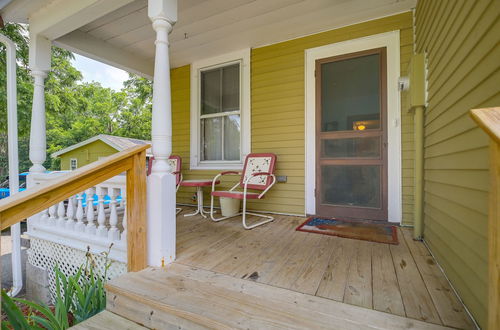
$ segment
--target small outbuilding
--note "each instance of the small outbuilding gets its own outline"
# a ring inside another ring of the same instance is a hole
[[[151,144],[151,141],[137,139],[110,135],[101,134],[88,139],[58,151],[50,155],[53,157],[60,157],[61,161],[61,170],[73,170],[103,158],[137,145]],[[151,149],[147,149],[147,158],[152,157]]]

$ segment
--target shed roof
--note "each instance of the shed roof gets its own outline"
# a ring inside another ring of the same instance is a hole
[[[118,151],[122,151],[134,146],[138,145],[151,144],[151,141],[117,136],[102,134],[98,135],[78,143],[53,153],[52,153],[51,157],[57,157],[68,152],[89,144],[99,140],[105,143]],[[152,156],[151,148],[146,150],[146,154],[148,157]]]

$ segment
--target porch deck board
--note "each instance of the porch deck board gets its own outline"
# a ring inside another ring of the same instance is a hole
[[[397,315],[406,316],[402,298],[396,273],[391,255],[390,249],[387,244],[374,244],[372,247],[372,260],[373,282],[373,287],[378,289],[373,290],[373,308],[379,311],[386,312]]]
[[[399,245],[391,245],[295,231],[296,227],[306,219],[300,217],[276,216],[274,222],[248,231],[241,226],[241,221],[237,218],[215,223],[200,216],[183,217],[192,210],[186,209],[177,218],[178,244],[177,263],[256,282],[396,315],[441,325],[464,329],[473,329],[474,325],[453,290],[423,243],[411,240],[411,229],[399,229]]]
[[[114,330],[118,329],[123,330],[146,330],[148,329],[136,323],[119,316],[115,314],[105,310],[86,320],[70,328],[70,329],[75,330]]]

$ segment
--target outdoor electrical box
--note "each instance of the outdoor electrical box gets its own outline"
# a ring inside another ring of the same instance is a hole
[[[408,69],[409,85],[409,94],[410,106],[412,109],[416,107],[425,106],[426,104],[426,93],[425,70],[425,55],[422,53],[418,54],[415,54],[411,57]]]

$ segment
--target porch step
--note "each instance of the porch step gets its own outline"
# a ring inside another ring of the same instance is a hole
[[[145,330],[147,329],[133,322],[119,316],[108,311],[103,311],[98,314],[70,328],[70,329],[75,330],[114,330],[118,329],[123,330]]]
[[[237,278],[214,272],[174,263],[164,268],[149,268],[140,272],[126,274],[107,283],[107,309],[112,312],[149,328],[162,329],[175,327],[181,329],[204,329],[208,328],[227,329],[325,329],[329,328],[342,329],[446,329],[441,326],[345,304],[327,299],[313,296]]]

